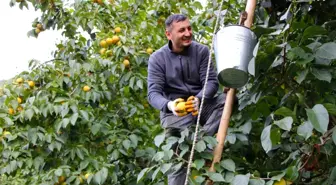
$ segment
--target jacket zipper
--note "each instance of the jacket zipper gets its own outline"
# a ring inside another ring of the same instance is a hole
[[[189,60],[186,60],[187,71],[187,75],[188,79],[190,79],[190,75],[189,66]]]
[[[190,93],[189,89],[185,83],[184,75],[183,70],[182,58],[179,54],[179,57],[180,63],[182,76],[183,80],[183,83],[187,90],[188,96]]]

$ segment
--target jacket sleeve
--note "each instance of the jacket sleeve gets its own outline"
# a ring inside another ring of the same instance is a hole
[[[164,112],[170,112],[168,108],[167,107],[169,100],[164,97],[163,94],[165,83],[165,72],[163,64],[160,65],[160,61],[156,58],[154,54],[152,54],[149,59],[148,64],[148,74],[147,81],[148,91],[147,95],[149,103],[155,108]]]
[[[208,99],[213,98],[216,93],[217,93],[219,85],[218,82],[217,78],[217,74],[215,70],[212,62],[211,61],[207,85],[206,87],[205,98],[206,99]],[[204,87],[206,79],[206,76],[209,59],[209,51],[208,47],[204,47],[200,52],[201,56],[200,71],[200,79],[203,87],[202,90],[195,96],[198,97],[200,99],[202,98]]]

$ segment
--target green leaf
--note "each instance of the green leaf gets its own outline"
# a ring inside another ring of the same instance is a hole
[[[129,138],[135,146],[135,148],[138,144],[138,137],[134,134],[132,134],[132,136],[131,134]]]
[[[284,130],[289,131],[291,130],[293,121],[292,117],[286,117],[278,121],[274,121],[274,125],[275,124],[280,127],[280,128]]]
[[[213,182],[224,182],[225,181],[223,176],[221,175],[223,174],[217,173],[211,173],[210,172],[209,177]]]
[[[201,176],[197,176],[195,179],[195,182],[199,183],[197,184],[202,184],[205,180],[205,178]]]
[[[129,85],[133,90],[134,86],[135,77],[134,76],[132,77],[131,78],[129,82]]]
[[[201,140],[197,142],[195,148],[198,152],[202,152],[206,149],[206,145],[204,141],[202,140]]]
[[[295,115],[293,111],[286,107],[282,107],[278,109],[273,113],[276,115],[280,115],[286,117],[290,116],[291,117],[294,119],[295,119]]]
[[[84,156],[81,149],[80,148],[76,148],[76,153],[78,157],[82,160],[84,159]]]
[[[228,171],[228,172],[225,173],[225,182],[231,183],[234,179],[235,175],[233,172]]]
[[[164,174],[171,168],[172,164],[173,163],[165,163],[167,164],[162,164],[161,167],[161,172]]]
[[[124,147],[127,151],[130,147],[131,141],[127,139],[128,140],[124,140],[122,144],[123,144]]]
[[[265,185],[265,181],[262,179],[251,179],[250,178],[249,183],[248,185]]]
[[[35,169],[36,170],[38,170],[40,166],[44,163],[44,157],[43,159],[40,155],[39,157],[36,157],[33,162]]]
[[[298,76],[294,79],[300,84],[304,81],[308,73],[308,69],[306,69],[304,70],[299,72]]]
[[[155,179],[157,175],[160,171],[161,168],[159,167],[153,172],[152,176],[152,180],[154,180]]]
[[[160,161],[165,155],[165,153],[163,152],[158,152],[154,155],[153,160],[157,161]]]
[[[334,143],[336,146],[336,128],[333,132],[332,137]]]
[[[304,57],[297,60],[296,63],[301,65],[305,65],[313,61],[314,60],[314,56],[310,53],[306,53]]]
[[[220,164],[223,168],[229,171],[235,172],[235,167],[236,169],[235,164],[235,162],[231,159],[226,159],[222,161],[221,160]]]
[[[101,176],[100,172],[96,172],[98,173],[94,174],[93,178],[95,183],[100,184],[98,185],[103,184],[101,182],[102,178],[101,180]]]
[[[305,100],[304,96],[300,93],[295,93],[295,94],[297,97],[299,102],[297,103],[303,104]]]
[[[117,160],[119,157],[119,152],[116,148],[112,153],[112,159]]]
[[[10,126],[14,125],[14,123],[9,117],[5,117],[4,119],[7,125]]]
[[[237,139],[244,142],[248,142],[248,137],[244,134],[236,134]]]
[[[290,166],[292,167],[288,167],[286,170],[286,174],[285,177],[286,175],[286,180],[295,181],[299,176],[299,169],[295,166]]]
[[[249,175],[236,175],[234,178],[233,182],[230,184],[235,185],[248,185],[250,177]]]
[[[237,134],[229,133],[226,138],[226,139],[230,144],[234,144],[236,141],[236,135]]]
[[[164,160],[171,160],[171,159],[174,154],[173,150],[167,150],[169,151],[164,151]]]
[[[282,177],[283,178],[286,174],[286,172],[282,172],[276,175],[272,176],[271,180],[273,180],[280,181]]]
[[[69,123],[70,122],[68,118],[64,118],[62,121],[62,127],[65,128],[66,128]]]
[[[88,167],[89,161],[81,161],[80,166],[80,170],[82,170],[86,169],[87,165]]]
[[[326,43],[319,47],[316,51],[315,56],[322,58],[327,59],[333,60],[336,59],[336,43],[332,42],[328,42],[330,43]]]
[[[334,167],[333,167],[329,176],[329,179],[328,179],[331,185],[334,181],[335,183],[336,177],[336,166]]]
[[[204,142],[205,140],[207,144],[208,142],[208,147],[210,144],[213,148],[214,147],[216,146],[218,142],[217,142],[216,138],[209,136],[204,136],[203,140],[204,138]]]
[[[326,103],[322,105],[327,109],[328,113],[333,114],[331,115],[336,115],[336,105],[334,104],[329,103]]]
[[[312,74],[318,79],[322,81],[326,81],[330,83],[332,78],[332,76],[330,72],[328,70],[324,69],[319,69],[313,68],[312,70]]]
[[[66,107],[62,106],[62,109],[61,114],[62,118],[63,118],[67,115],[69,111],[68,107]]]
[[[329,65],[330,65],[333,60],[322,58],[319,57],[315,57],[315,64],[328,66]]]
[[[107,178],[108,174],[108,169],[104,167],[98,172],[100,172],[101,180],[101,184],[104,184]]]
[[[300,47],[296,47],[294,48],[293,48],[290,50],[289,51],[287,55],[287,56],[290,60],[294,60],[299,58],[303,59],[301,58],[305,58],[306,54],[306,52]]]
[[[143,82],[140,78],[139,81],[138,79],[136,85],[141,89],[143,89]]]
[[[34,113],[33,109],[27,109],[24,113],[25,118],[30,120],[30,122],[32,118]]]
[[[71,117],[71,124],[74,125],[75,125],[76,122],[78,118],[78,113],[74,113]]]
[[[35,145],[37,140],[37,129],[35,128],[30,128],[28,131],[28,137],[29,141]]]
[[[93,135],[95,135],[100,131],[101,125],[99,124],[95,124],[91,127],[91,131]]]
[[[261,136],[261,140],[262,146],[266,153],[268,153],[272,148],[272,143],[270,135],[271,137],[271,126],[273,125],[268,125],[270,126],[265,127],[262,132]]]
[[[311,50],[315,52],[317,48],[321,46],[322,44],[320,42],[314,41],[316,42],[313,42],[307,45],[307,47],[311,49]]]
[[[165,139],[165,133],[161,133],[163,134],[158,135],[154,138],[154,142],[157,147],[161,147],[160,146],[163,142]]]
[[[205,163],[205,160],[203,159],[196,159],[194,162],[195,167],[198,171],[199,169],[200,171],[201,167],[202,169]]]
[[[310,26],[305,29],[303,35],[303,39],[309,38],[310,37],[314,37],[319,35],[323,35],[327,33],[327,30],[324,28],[320,26],[317,26],[313,25],[315,26]]]
[[[240,127],[239,128],[240,131],[242,131],[242,133],[247,134],[249,134],[252,128],[252,123],[249,121]]]
[[[88,113],[86,111],[82,110],[79,111],[81,115],[85,120],[89,121]]]
[[[142,180],[149,170],[149,168],[145,168],[142,170],[141,171],[138,175],[137,178],[137,183],[141,182]]]
[[[60,121],[55,124],[55,128],[58,133],[59,131],[60,130],[62,126],[63,120]]]
[[[306,121],[297,128],[297,134],[300,136],[304,137],[306,141],[312,134],[313,128],[313,125],[308,121]]]
[[[55,97],[54,103],[58,103],[66,101],[68,101],[68,98],[64,97],[57,97],[56,99]]]
[[[273,127],[271,130],[271,132],[270,137],[272,142],[272,146],[275,145],[279,144],[279,143],[281,140],[281,133],[279,128],[277,127]]]
[[[319,104],[316,105],[312,108],[314,109],[306,109],[306,114],[307,112],[308,119],[312,124],[315,129],[323,134],[327,131],[328,126],[329,122],[329,115],[326,109],[323,105]]]
[[[202,9],[203,8],[202,4],[198,1],[195,1],[193,5],[196,9]]]
[[[61,176],[63,172],[63,170],[62,169],[59,169],[55,170],[55,175],[57,176]]]

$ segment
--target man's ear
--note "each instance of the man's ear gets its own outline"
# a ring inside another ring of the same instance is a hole
[[[167,30],[166,29],[165,34],[168,40],[171,40],[171,33]]]

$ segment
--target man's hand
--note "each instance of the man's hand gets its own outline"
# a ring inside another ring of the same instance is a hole
[[[191,112],[193,116],[196,116],[198,114],[199,106],[199,100],[198,98],[194,96],[190,96],[187,100],[186,104],[185,102],[187,112]]]
[[[179,98],[172,101],[168,102],[167,106],[170,111],[172,111],[175,116],[181,117],[187,115],[188,112],[186,111],[184,106],[176,106],[180,103],[184,103],[184,99],[180,98]]]

